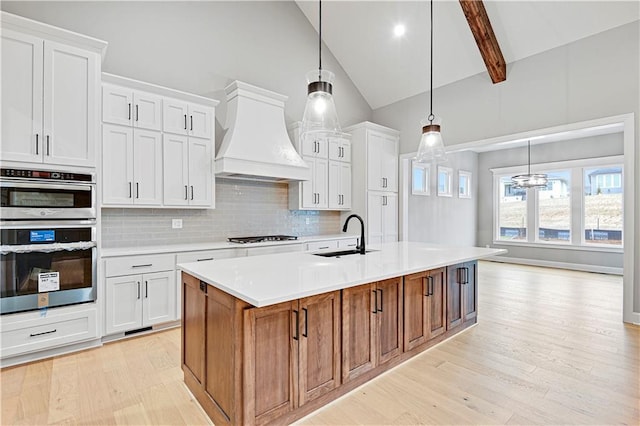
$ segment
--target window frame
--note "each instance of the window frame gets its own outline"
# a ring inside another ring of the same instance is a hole
[[[465,199],[472,199],[472,190],[471,192],[472,184],[472,172],[463,170],[458,170],[458,183],[457,187],[458,191],[458,198]],[[464,193],[460,190],[461,184],[460,186],[463,176],[467,181],[466,189],[468,190]]]
[[[503,240],[499,238],[500,226],[499,220],[500,196],[500,181],[502,177],[512,176],[522,172],[522,166],[503,167],[489,169],[492,173],[493,191],[493,219],[492,242],[497,245],[506,245],[540,247],[577,250],[585,250],[609,252],[624,252],[624,233],[620,245],[613,246],[609,244],[587,243],[585,236],[585,199],[584,168],[594,168],[619,167],[622,171],[620,184],[624,184],[624,155],[605,157],[536,164],[536,173],[551,173],[557,171],[570,171],[571,180],[570,203],[571,208],[570,215],[571,236],[569,242],[545,241],[539,240],[539,224],[538,215],[539,195],[537,190],[529,189],[527,196],[527,236],[526,241],[515,241]],[[621,192],[623,198],[622,202],[624,206],[624,192]],[[623,228],[624,232],[624,208],[623,211]],[[535,195],[529,192],[536,191]]]
[[[452,183],[453,168],[442,166],[437,166],[437,174],[436,185],[437,195],[443,197],[453,197],[453,181]],[[447,184],[443,191],[440,190],[440,173],[446,173]]]
[[[431,164],[429,163],[421,162],[416,160],[412,160],[411,177],[411,181],[412,195],[428,196],[430,195],[431,177]],[[424,189],[425,190],[421,191],[415,188],[414,183],[414,169],[423,169],[424,181]]]

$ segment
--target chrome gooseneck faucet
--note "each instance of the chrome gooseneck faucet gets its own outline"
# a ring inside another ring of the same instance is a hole
[[[351,218],[356,218],[360,221],[361,229],[360,244],[356,248],[356,250],[359,250],[360,254],[363,255],[366,253],[365,246],[365,228],[363,219],[358,215],[356,214],[350,214],[352,215],[348,216],[344,224],[342,231],[345,232],[347,231],[348,224]]]

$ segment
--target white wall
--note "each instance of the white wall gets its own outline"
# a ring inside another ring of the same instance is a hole
[[[293,1],[132,2],[127,1],[117,2],[19,2],[3,1],[0,5],[2,10],[104,40],[109,43],[103,65],[103,71],[213,98],[222,101],[216,112],[218,125],[225,126],[224,86],[237,79],[289,96],[285,109],[287,123],[302,119],[306,97],[306,72],[317,67],[317,33]],[[334,96],[342,126],[370,119],[371,109],[327,48],[323,50],[323,67],[335,73]],[[216,136],[219,140],[224,135],[220,132]]]
[[[638,136],[640,132],[640,21],[628,24],[507,65],[507,81],[493,86],[486,72],[434,90],[434,112],[442,118],[444,143],[449,146],[544,128],[630,113],[635,113],[634,133],[635,146],[639,147]],[[373,121],[401,131],[400,153],[408,153],[416,150],[420,135],[420,122],[428,113],[428,92],[373,111]],[[635,265],[624,265],[633,271],[633,299],[636,318],[640,318],[640,262],[634,260]],[[635,149],[634,163],[636,191],[640,188],[640,149]],[[636,196],[633,210],[635,223],[635,229],[640,231],[640,197]],[[635,257],[640,253],[640,232],[635,232]],[[437,62],[433,71],[438,72]]]

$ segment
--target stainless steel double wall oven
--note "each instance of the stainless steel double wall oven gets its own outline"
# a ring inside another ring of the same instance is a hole
[[[0,314],[5,314],[94,301],[96,297],[97,273],[96,183],[94,174],[69,173],[59,171],[0,168],[1,205],[0,210]]]

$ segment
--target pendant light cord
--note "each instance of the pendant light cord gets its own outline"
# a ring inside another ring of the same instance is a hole
[[[319,59],[319,69],[318,80],[321,81],[322,61],[321,51],[322,47],[322,2],[323,1],[319,0],[319,31],[318,29],[319,37],[318,47]]]
[[[430,113],[428,119],[432,125],[434,118],[432,110],[433,98],[433,0],[431,0],[430,3]]]

